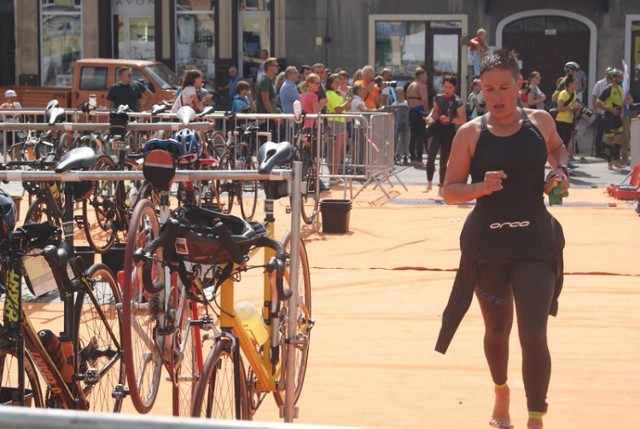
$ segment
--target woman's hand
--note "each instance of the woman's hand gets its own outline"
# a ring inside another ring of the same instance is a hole
[[[503,189],[502,181],[508,177],[501,169],[500,171],[488,171],[485,173],[484,180],[481,184],[481,190],[483,195],[489,195],[495,192],[499,191]]]

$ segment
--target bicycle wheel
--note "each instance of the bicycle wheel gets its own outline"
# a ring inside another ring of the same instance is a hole
[[[18,405],[19,401],[17,396],[18,392],[18,359],[13,350],[2,350],[0,353],[0,405]],[[44,404],[41,387],[33,361],[30,355],[25,351],[24,356],[25,406],[42,408]]]
[[[280,369],[279,383],[280,389],[273,393],[278,406],[284,405],[285,399],[286,374],[288,365],[295,365],[294,404],[299,400],[306,373],[310,341],[310,334],[314,324],[311,309],[311,279],[306,249],[304,242],[300,240],[299,250],[300,262],[298,269],[298,297],[296,317],[297,321],[297,331],[291,336],[288,331],[288,321],[290,316],[287,305],[281,306],[280,327],[282,338],[293,337],[296,341],[289,345],[282,341],[280,353],[282,363]],[[287,347],[295,347],[295,362],[288,362]],[[282,241],[289,254],[291,249],[291,236],[289,232]],[[288,259],[285,274],[285,281],[289,285],[290,277],[290,260]]]
[[[311,224],[317,212],[318,202],[319,196],[316,192],[316,187],[317,173],[315,160],[311,155],[311,150],[310,143],[305,141],[301,141],[295,150],[294,159],[302,162],[302,185],[301,208],[301,214],[303,221],[307,224]]]
[[[231,213],[235,197],[237,193],[237,182],[230,179],[221,179],[216,181],[218,195],[220,200],[221,206],[218,208],[225,213]],[[219,162],[219,170],[226,171],[230,171],[234,169],[234,163],[231,157],[230,153],[226,152],[221,158]]]
[[[25,215],[25,223],[30,222],[35,223],[39,223],[48,222],[55,225],[61,226],[60,219],[54,215],[53,211],[49,208],[45,196],[38,196],[31,204],[28,209]]]
[[[240,206],[242,217],[246,220],[252,220],[256,210],[258,194],[258,181],[248,180],[238,181],[238,186],[237,188],[239,192],[238,197],[238,201]],[[245,167],[246,170],[257,170],[256,164],[250,156],[246,162]]]
[[[133,264],[133,254],[135,250],[146,245],[158,236],[160,227],[154,207],[149,199],[141,199],[136,205],[131,219],[124,259],[124,275],[122,285],[123,302],[122,315],[122,336],[125,353],[125,369],[130,395],[137,412],[148,413],[153,406],[158,390],[162,368],[162,358],[157,348],[155,330],[158,315],[163,307],[163,294],[149,295],[137,280],[135,268]],[[153,281],[164,281],[164,269],[160,262],[153,262]],[[162,248],[158,248],[153,256],[155,261],[162,261]]]
[[[125,385],[125,376],[121,342],[121,328],[118,308],[121,303],[121,298],[118,284],[111,270],[105,264],[99,263],[91,266],[87,272],[91,287],[82,289],[77,293],[75,308],[75,318],[77,339],[76,343],[78,360],[78,375],[85,375],[97,370],[98,379],[96,383],[83,381],[79,382],[90,404],[89,410],[97,412],[119,412],[122,404],[122,397],[112,397],[113,392],[117,385]]]
[[[201,417],[214,419],[235,420],[251,420],[248,404],[248,397],[244,366],[238,353],[233,351],[231,338],[221,337],[216,342],[210,352],[204,365],[201,378],[196,389],[191,417]]]
[[[203,365],[202,346],[199,327],[190,324],[190,320],[195,320],[199,319],[197,304],[193,301],[189,303],[190,311],[184,311],[179,326],[175,340],[179,342],[179,348],[182,354],[181,360],[177,364],[174,369],[173,400],[173,414],[176,416],[190,416],[197,383],[199,379]]]
[[[223,133],[219,131],[214,131],[211,135],[207,134],[205,137],[206,156],[219,160],[221,159],[226,150],[226,139]]]
[[[84,231],[88,243],[93,250],[98,253],[104,253],[112,247],[116,240],[117,232],[121,223],[120,216],[120,211],[116,204],[116,190],[119,182],[111,180],[95,180],[92,185],[93,189],[90,198],[83,200]],[[100,155],[90,170],[95,171],[112,171],[116,170],[116,165],[112,158],[108,155]]]

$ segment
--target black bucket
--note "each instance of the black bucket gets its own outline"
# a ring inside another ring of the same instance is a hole
[[[87,268],[94,264],[95,260],[95,251],[91,247],[87,246],[75,246],[75,255],[80,256],[83,260],[86,268]]]
[[[352,205],[351,200],[325,199],[320,202],[320,211],[322,214],[322,224],[324,233],[345,233],[349,232],[349,224],[351,207]]]
[[[110,268],[114,275],[119,271],[123,270],[124,264],[125,244],[117,243],[106,252],[102,256],[102,262]]]

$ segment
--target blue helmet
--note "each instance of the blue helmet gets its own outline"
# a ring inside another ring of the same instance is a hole
[[[182,146],[184,151],[184,155],[189,155],[194,154],[200,157],[202,150],[202,144],[200,134],[190,129],[185,129],[176,132],[173,136],[173,139],[179,142]]]
[[[12,232],[16,225],[16,209],[14,201],[12,197],[8,195],[5,191],[0,189],[0,241],[3,241],[8,238],[10,233]]]

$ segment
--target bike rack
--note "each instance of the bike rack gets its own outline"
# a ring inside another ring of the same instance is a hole
[[[177,170],[173,181],[203,180],[255,180],[288,181],[292,182],[291,251],[290,287],[292,291],[292,295],[288,302],[290,314],[297,314],[298,284],[299,251],[301,208],[301,179],[302,163],[298,161],[293,161],[293,169],[274,169],[270,174],[261,174],[253,170],[215,171],[187,170]],[[45,181],[76,182],[90,180],[144,180],[143,171],[69,171],[62,173],[48,171],[0,170],[0,181]],[[285,422],[291,423],[297,415],[297,410],[293,401],[293,393],[295,389],[295,365],[288,365],[285,390],[292,393],[286,395],[283,413]],[[295,334],[297,327],[297,318],[291,317],[288,322],[288,331],[290,335]],[[291,347],[288,350],[288,359],[295,360],[295,349]],[[31,130],[35,124],[10,124],[13,125],[26,125]],[[291,336],[285,340],[292,343],[295,339]],[[44,123],[48,130],[52,127]]]

